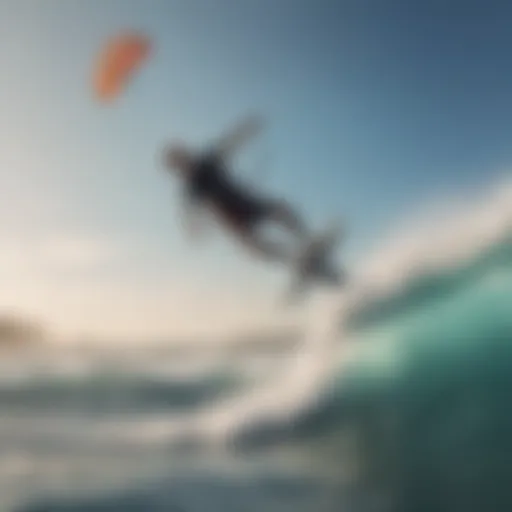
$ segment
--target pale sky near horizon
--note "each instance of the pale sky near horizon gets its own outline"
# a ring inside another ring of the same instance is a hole
[[[439,2],[300,0],[105,0],[97,3],[72,0],[0,0],[0,61],[2,68],[0,99],[0,308],[40,317],[63,333],[136,338],[206,334],[273,321],[279,316],[271,304],[286,284],[286,274],[248,258],[216,230],[195,247],[186,241],[177,223],[177,189],[158,164],[158,152],[167,138],[179,136],[200,146],[246,112],[259,111],[268,119],[268,131],[240,163],[243,171],[253,168],[267,150],[272,156],[270,172],[263,176],[263,189],[288,197],[316,227],[338,213],[349,220],[348,258],[353,260],[392,224],[415,209],[415,204],[467,188],[477,188],[494,179],[511,164],[512,68],[510,64],[512,7],[500,2]],[[104,39],[125,28],[142,29],[154,40],[156,52],[118,103],[108,109],[95,103],[90,93],[91,65]]]

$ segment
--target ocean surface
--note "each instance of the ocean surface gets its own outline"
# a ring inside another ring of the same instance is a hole
[[[177,354],[169,348],[148,346],[124,348],[37,348],[3,355],[0,359],[0,511],[19,512],[67,511],[178,512],[284,511],[325,512],[335,511],[478,512],[512,511],[512,188],[502,187],[478,201],[470,201],[417,227],[390,235],[354,271],[354,279],[338,298],[333,296],[289,349],[269,352],[268,345],[233,354]]]

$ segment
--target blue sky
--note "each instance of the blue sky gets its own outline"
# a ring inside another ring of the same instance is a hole
[[[512,120],[512,66],[510,62],[512,7],[500,2],[440,2],[301,0],[115,0],[88,2],[73,0],[3,0],[0,4],[2,83],[0,90],[0,195],[5,243],[26,254],[57,254],[54,243],[83,266],[65,271],[62,264],[39,264],[9,274],[15,294],[4,288],[1,305],[33,310],[49,317],[70,302],[70,289],[75,290],[75,309],[68,326],[105,332],[100,288],[78,296],[76,290],[93,289],[94,283],[118,292],[111,297],[133,296],[132,311],[149,311],[140,329],[149,323],[176,324],[183,308],[193,311],[200,295],[207,309],[222,288],[226,312],[234,302],[250,310],[252,297],[267,298],[279,292],[279,273],[245,257],[226,238],[214,231],[196,250],[183,237],[177,221],[177,190],[158,165],[158,152],[168,138],[180,137],[201,146],[249,110],[261,112],[268,120],[268,128],[261,140],[236,162],[241,176],[250,176],[261,155],[271,152],[270,170],[263,181],[264,189],[289,198],[316,227],[337,214],[347,217],[351,236],[347,243],[347,256],[357,258],[385,229],[433,197],[482,186],[507,169],[512,158],[510,139]],[[126,28],[143,29],[153,40],[157,51],[116,106],[106,108],[94,103],[90,91],[91,66],[104,39]],[[123,323],[130,310],[128,306],[111,315]],[[85,266],[83,253],[89,251],[96,265]],[[30,283],[24,296],[17,275]],[[116,257],[98,256],[114,249]],[[106,305],[121,301],[112,297]]]

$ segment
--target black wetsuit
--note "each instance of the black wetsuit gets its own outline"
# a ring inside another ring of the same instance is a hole
[[[267,216],[270,207],[268,203],[234,182],[228,172],[222,159],[214,152],[209,152],[197,158],[190,174],[187,178],[186,187],[187,195],[191,201],[200,204],[207,203],[229,223],[240,229],[250,229],[257,223]]]

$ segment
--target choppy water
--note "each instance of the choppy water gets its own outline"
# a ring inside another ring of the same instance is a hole
[[[375,253],[375,266],[365,262],[360,280],[340,298],[340,330],[334,339],[315,339],[315,331],[307,333],[298,351],[255,369],[252,355],[230,366],[228,361],[197,365],[184,373],[182,362],[164,352],[122,353],[107,358],[104,353],[38,352],[2,360],[0,380],[0,510],[25,512],[48,511],[303,511],[512,511],[512,203],[509,192],[501,193],[467,212],[450,224],[444,222],[442,239],[418,236],[423,245],[390,243],[387,251]]]

